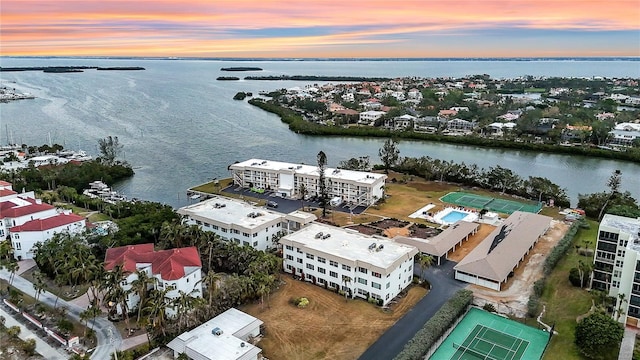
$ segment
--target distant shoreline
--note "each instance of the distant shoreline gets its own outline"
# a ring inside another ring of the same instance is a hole
[[[94,60],[98,59],[121,60],[189,60],[234,61],[254,61],[258,62],[263,61],[516,61],[616,61],[640,61],[640,57],[636,56],[593,57],[467,57],[437,57],[431,58],[427,57],[413,58],[385,58],[381,57],[373,58],[276,58],[232,57],[228,58],[222,57],[106,57],[102,56],[88,57],[68,57],[46,56],[0,56],[0,58],[46,59],[77,59]]]
[[[47,73],[61,73],[78,72],[82,72],[85,70],[97,70],[106,71],[123,70],[127,71],[134,70],[146,70],[142,67],[108,67],[86,66],[48,66],[46,67],[0,67],[0,72],[11,72],[34,71],[41,71]]]

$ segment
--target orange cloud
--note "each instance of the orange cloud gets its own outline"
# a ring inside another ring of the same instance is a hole
[[[512,30],[569,31],[584,31],[585,37],[592,33],[623,32],[628,37],[640,29],[640,8],[636,0],[617,0],[606,2],[597,0],[503,0],[471,1],[467,0],[451,1],[406,0],[401,2],[385,1],[340,1],[334,0],[310,1],[268,0],[264,1],[222,0],[186,0],[179,2],[172,0],[92,0],[3,0],[0,22],[1,34],[0,51],[1,55],[98,55],[161,56],[289,56],[299,57],[312,56],[364,56],[425,57],[449,50],[444,39],[451,37],[467,37],[470,44],[486,41],[492,45],[491,31],[508,35]],[[636,43],[619,49],[617,55],[638,55],[640,45]],[[528,52],[544,53],[544,43],[508,56],[529,56]],[[599,50],[571,47],[571,41],[567,40],[566,52],[577,51],[586,56]],[[438,46],[425,53],[423,42]],[[493,53],[508,51],[494,48]],[[481,56],[468,53],[458,56]],[[492,53],[490,48],[481,53]]]

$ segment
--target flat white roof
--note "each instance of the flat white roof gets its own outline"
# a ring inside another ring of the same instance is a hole
[[[632,218],[609,214],[605,214],[603,217],[599,226],[602,227],[604,226],[617,229],[621,232],[629,234],[629,242],[627,246],[632,249],[640,252],[640,244],[636,243],[640,240],[640,218]]]
[[[354,261],[367,263],[383,269],[387,269],[399,260],[414,256],[419,251],[413,246],[397,243],[389,239],[374,237],[362,234],[354,230],[348,230],[336,227],[318,223],[312,223],[298,231],[283,237],[280,241],[283,244],[287,244],[294,243],[302,245],[307,249],[313,250],[340,258]],[[382,250],[378,251],[368,249],[373,243],[378,247],[383,246]],[[329,238],[317,238],[316,235],[321,232],[325,235],[330,234]]]
[[[298,174],[310,176],[319,176],[318,166],[290,163],[267,160],[259,159],[251,159],[238,163],[230,165],[231,169],[245,168],[256,169],[263,169],[275,171],[289,171]],[[325,168],[325,175],[327,179],[345,180],[371,184],[381,179],[385,179],[386,175],[377,173],[347,170],[332,168]]]
[[[208,219],[227,224],[235,224],[244,228],[251,229],[256,228],[275,221],[279,222],[284,218],[283,214],[272,212],[261,207],[256,207],[244,201],[218,196],[212,198],[195,204],[180,208],[177,212],[182,215],[186,215],[198,219]],[[253,217],[249,217],[248,215],[257,213],[261,216]]]
[[[198,358],[221,360],[235,360],[245,356],[250,353],[254,356],[261,352],[261,349],[242,340],[239,336],[245,336],[250,332],[242,333],[244,329],[253,329],[258,328],[264,322],[250,315],[233,308],[232,308],[192,330],[183,333],[166,345],[178,353],[185,353],[191,358],[195,358],[195,354],[199,355]],[[216,335],[212,332],[217,328],[222,331],[222,335]]]

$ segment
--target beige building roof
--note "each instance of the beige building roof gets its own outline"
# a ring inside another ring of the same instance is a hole
[[[474,275],[498,282],[504,281],[521,259],[533,245],[548,229],[552,218],[545,216],[531,213],[516,211],[511,215],[460,262],[455,266],[454,270]]]
[[[469,235],[475,232],[478,228],[480,224],[464,221],[459,221],[446,229],[442,232],[434,237],[426,239],[414,238],[399,236],[395,237],[393,240],[400,243],[415,246],[420,252],[439,257],[444,255],[458,243],[463,240]]]

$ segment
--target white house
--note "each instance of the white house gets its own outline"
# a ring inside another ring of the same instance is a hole
[[[179,298],[181,292],[197,298],[202,298],[201,269],[201,260],[198,252],[195,247],[180,248],[156,251],[152,242],[147,244],[131,245],[107,249],[105,260],[105,270],[110,271],[121,265],[126,277],[121,283],[121,287],[126,291],[131,289],[133,281],[138,279],[137,271],[144,271],[149,277],[157,280],[153,286],[160,290],[171,289],[165,296],[169,299]],[[137,293],[133,292],[128,295],[127,306],[130,310],[137,308],[140,299]],[[168,304],[166,311],[167,316],[174,316],[176,312],[175,307]],[[120,314],[122,309],[117,305],[117,310]]]
[[[200,360],[257,360],[262,350],[250,343],[260,335],[260,327],[264,322],[235,308],[231,308],[203,324],[180,335],[166,345],[174,351],[174,358],[178,358],[179,354],[185,354],[189,359]]]
[[[285,197],[300,197],[299,188],[303,184],[308,195],[315,196],[319,195],[319,171],[317,166],[306,165],[256,159],[252,159],[233,164],[228,167],[232,173],[232,177],[235,185],[245,188],[260,188],[276,192]],[[325,175],[327,190],[330,198],[339,197],[346,203],[353,207],[360,206],[368,206],[383,198],[386,175],[376,173],[326,168]]]
[[[606,214],[601,221],[597,239],[592,282],[591,287],[596,290],[604,291],[611,297],[616,299],[614,318],[620,322],[629,326],[640,328],[640,218],[632,218]]]
[[[358,123],[363,124],[374,125],[375,121],[379,119],[387,113],[383,111],[370,110],[370,111],[361,112],[359,115],[359,119]]]
[[[318,223],[313,223],[298,231],[280,239],[280,243],[283,247],[283,263],[284,271],[328,289],[339,289],[348,293],[353,297],[370,298],[378,300],[381,305],[386,305],[411,283],[413,275],[413,260],[418,251],[415,247],[394,242],[390,239],[368,236],[358,232]]]
[[[640,137],[640,124],[634,123],[618,123],[609,133],[611,136],[610,145],[628,147],[632,146],[633,142]]]
[[[246,202],[234,199],[217,196],[210,199],[178,209],[178,214],[183,215],[187,224],[200,226],[202,230],[213,232],[220,236],[223,240],[232,241],[240,245],[250,246],[259,250],[266,250],[276,246],[273,241],[280,232],[285,230],[282,225],[285,220],[285,215],[254,206]]]
[[[9,228],[9,235],[10,235],[14,252],[14,257],[18,260],[32,259],[34,257],[33,248],[36,243],[44,242],[52,238],[55,234],[60,233],[78,234],[86,230],[86,218],[75,214],[72,214],[70,210],[66,210],[62,213],[57,213],[54,208],[54,215],[42,218],[38,218],[24,222],[20,225],[14,226]]]

